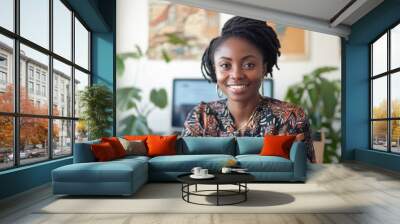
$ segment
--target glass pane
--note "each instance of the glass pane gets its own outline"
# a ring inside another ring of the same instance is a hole
[[[0,7],[1,11],[0,16],[0,26],[7,29],[11,31],[14,31],[13,25],[14,9],[13,4],[13,0],[1,0],[0,3]]]
[[[400,24],[391,30],[391,69],[394,69],[400,67]]]
[[[393,152],[400,153],[400,120],[395,120],[391,121],[391,151]]]
[[[373,62],[373,75],[376,75],[387,71],[387,34],[385,34],[375,42],[372,46],[373,50],[372,54]]]
[[[5,112],[14,112],[14,89],[13,56],[13,40],[2,35],[0,35],[0,111]]]
[[[88,139],[88,130],[86,122],[83,120],[79,120],[75,122],[75,143],[87,141]]]
[[[0,116],[0,166],[0,170],[3,169],[7,168],[12,167],[14,163],[13,144],[13,118],[9,116]]]
[[[373,97],[372,101],[373,109],[373,113],[372,118],[387,118],[387,77],[385,76],[373,80],[373,90],[372,97]]]
[[[80,71],[80,70],[75,69],[75,117],[79,117],[81,113],[81,109],[79,105],[80,100],[79,98],[81,90],[82,92],[85,88],[85,87],[89,86],[89,75]]]
[[[400,72],[396,73],[391,75],[391,116],[394,117],[400,118],[400,93],[399,89],[400,83]]]
[[[53,157],[58,157],[72,154],[72,121],[70,120],[53,120]]]
[[[54,59],[53,62],[53,115],[67,117],[72,117],[72,83],[71,66],[65,64],[59,61]]]
[[[86,29],[80,22],[76,17],[75,20],[75,63],[79,65],[84,68],[89,69],[89,33]]]
[[[49,42],[49,0],[34,0],[36,1],[28,0],[20,0],[20,32],[22,36],[39,45],[45,48],[48,48]]]
[[[49,59],[48,56],[21,44],[20,83],[21,81],[20,96],[20,107],[21,113],[30,114],[34,114],[47,115],[48,113],[49,96],[48,91],[48,63]]]
[[[20,164],[25,164],[37,162],[43,160],[49,159],[48,146],[48,119],[40,118],[21,117],[20,120]]]
[[[387,121],[373,121],[372,124],[372,135],[373,145],[373,149],[385,151],[387,151]]]
[[[72,30],[72,26],[71,22],[72,14],[70,10],[59,0],[53,0],[53,18],[54,16],[53,25],[53,51],[58,54],[70,60],[71,60],[71,52],[72,44],[71,46]]]

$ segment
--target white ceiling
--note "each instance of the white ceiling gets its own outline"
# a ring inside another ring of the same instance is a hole
[[[351,26],[363,16],[384,1],[382,0],[250,0],[246,1],[242,0],[171,0],[171,2],[199,7],[224,13],[254,18],[264,20],[272,20],[273,22],[314,31],[345,37],[349,35],[351,31]],[[346,8],[345,11],[341,9]]]
[[[252,0],[245,3],[251,5],[257,7],[273,9],[289,13],[321,19],[328,20],[334,16],[338,12],[348,3],[352,0],[298,0],[300,1],[294,0]],[[235,0],[225,0],[228,2],[242,3],[245,1]]]

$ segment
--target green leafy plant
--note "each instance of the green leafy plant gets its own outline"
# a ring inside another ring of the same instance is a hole
[[[152,89],[150,93],[150,102],[154,105],[142,105],[142,90],[135,86],[117,88],[117,105],[120,112],[132,111],[133,112],[118,122],[122,125],[121,132],[124,134],[149,134],[153,133],[152,129],[149,127],[147,119],[149,114],[156,108],[162,109],[166,107],[168,103],[167,92],[164,88],[156,89]],[[139,60],[146,57],[149,51],[143,52],[139,45],[135,45],[135,50],[131,52],[121,53],[116,56],[117,73],[119,77],[123,76],[125,69],[125,61],[128,59]],[[165,34],[168,43],[175,45],[189,46],[187,40],[174,33]],[[164,61],[168,63],[172,60],[172,56],[164,49],[162,49],[162,56]]]
[[[117,95],[118,109],[121,111],[129,111],[133,110],[134,111],[119,122],[123,125],[122,132],[126,134],[135,134],[140,135],[153,133],[152,129],[149,126],[147,120],[148,115],[156,108],[162,109],[166,107],[168,102],[167,97],[167,93],[165,89],[152,89],[150,93],[150,102],[155,105],[152,108],[147,105],[139,108],[139,102],[140,104],[142,99],[141,92],[142,90],[136,87],[126,87],[117,89]]]
[[[87,87],[79,93],[79,105],[82,110],[81,118],[84,122],[86,126],[88,131],[89,139],[95,139],[106,136],[110,136],[110,133],[108,131],[112,125],[112,119],[113,111],[112,113],[113,101],[112,92],[105,86],[101,84],[96,84]]]
[[[341,133],[340,128],[334,126],[334,123],[340,122],[340,100],[341,91],[340,80],[330,80],[324,77],[324,75],[337,70],[337,68],[328,66],[322,67],[316,69],[310,73],[303,76],[303,81],[290,86],[285,96],[285,100],[295,104],[303,108],[307,114],[310,120],[311,128],[315,136],[319,132],[324,132],[326,136],[326,141],[324,155],[324,162],[329,163],[333,162],[334,159],[339,160],[339,156],[337,150],[340,145],[341,137]]]

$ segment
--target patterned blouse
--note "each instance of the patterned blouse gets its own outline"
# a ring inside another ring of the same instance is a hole
[[[310,162],[315,162],[315,156],[311,138],[311,132],[308,118],[302,108],[286,102],[267,97],[263,97],[257,106],[253,115],[253,118],[241,132],[237,130],[233,117],[227,107],[227,99],[207,103],[202,102],[191,110],[186,119],[182,133],[182,136],[218,136],[222,137],[233,136],[246,136],[261,137],[265,135],[272,135],[287,134],[291,135],[304,133],[304,140],[306,145],[307,157]]]

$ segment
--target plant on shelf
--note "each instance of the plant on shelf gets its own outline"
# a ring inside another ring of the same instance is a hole
[[[117,104],[118,110],[124,113],[125,115],[119,122],[122,126],[119,132],[122,134],[135,134],[139,135],[144,134],[149,134],[154,133],[148,124],[148,116],[155,108],[164,109],[168,103],[167,92],[165,88],[155,89],[151,89],[149,100],[154,105],[142,105],[142,90],[137,86],[130,86],[128,87],[122,87],[117,89]],[[139,45],[135,45],[135,50],[131,52],[119,53],[116,57],[117,73],[119,77],[123,76],[125,69],[125,62],[127,59],[131,59],[139,61],[147,57],[149,51],[143,52]],[[173,33],[165,34],[168,44],[187,46],[188,44],[186,40],[178,35]],[[165,63],[169,63],[172,59],[172,56],[163,48],[161,54]],[[130,111],[126,116],[126,111]]]
[[[96,84],[87,87],[79,93],[79,106],[81,110],[81,119],[78,123],[78,130],[85,126],[87,128],[88,136],[89,140],[95,139],[106,136],[110,136],[109,130],[112,126],[112,118],[113,98],[112,93],[109,88],[104,85],[100,84]]]
[[[330,163],[335,160],[339,160],[339,156],[337,150],[340,146],[341,136],[341,132],[337,125],[340,121],[340,100],[341,91],[340,80],[332,80],[328,79],[323,75],[337,70],[337,68],[327,66],[318,68],[310,73],[303,76],[303,81],[290,86],[286,94],[285,99],[287,101],[298,105],[304,109],[309,118],[314,140],[324,134],[326,137],[325,148],[323,162]]]

